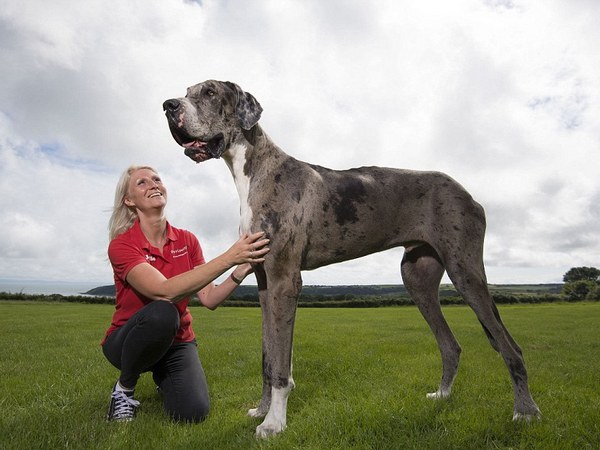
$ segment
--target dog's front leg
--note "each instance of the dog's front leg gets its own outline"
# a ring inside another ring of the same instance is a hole
[[[265,312],[265,308],[261,306],[263,313],[263,342],[262,346],[263,352],[263,384],[262,395],[260,402],[256,408],[252,408],[248,410],[248,416],[256,418],[262,418],[266,416],[269,411],[269,407],[271,406],[271,378],[267,374],[267,364],[268,360],[266,356],[267,349],[265,347],[265,322],[264,318]]]
[[[255,274],[257,282],[259,298],[262,314],[262,333],[263,337],[262,341],[263,371],[262,369],[263,381],[262,396],[259,405],[255,408],[248,409],[248,416],[255,418],[264,418],[268,413],[271,402],[271,382],[270,378],[266,376],[267,372],[266,367],[267,358],[265,357],[267,350],[265,337],[268,332],[266,329],[267,319],[266,315],[268,310],[268,288],[266,275],[263,264],[255,267]]]
[[[274,276],[268,277],[268,294],[265,302],[261,304],[263,311],[263,388],[270,386],[270,405],[263,423],[256,428],[256,437],[263,438],[279,433],[286,428],[287,403],[288,397],[294,386],[291,372],[293,335],[297,302],[298,297],[301,287],[301,279],[299,270],[291,273],[282,273],[280,268]],[[266,394],[263,390],[263,402]]]

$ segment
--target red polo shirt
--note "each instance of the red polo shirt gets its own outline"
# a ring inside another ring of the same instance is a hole
[[[108,255],[113,268],[116,291],[116,308],[111,323],[101,344],[103,344],[109,334],[127,322],[129,318],[145,305],[152,301],[136,291],[126,282],[126,277],[130,270],[138,264],[147,262],[161,272],[167,279],[187,271],[205,263],[201,248],[197,239],[191,232],[173,227],[167,223],[167,239],[161,255],[159,250],[151,245],[143,233],[137,219],[132,227],[112,240],[108,248]],[[179,312],[180,318],[180,327],[175,338],[176,342],[191,342],[195,337],[191,324],[192,318],[188,309],[189,297],[175,304]]]

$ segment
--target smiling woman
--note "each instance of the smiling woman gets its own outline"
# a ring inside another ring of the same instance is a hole
[[[242,236],[229,250],[211,261],[206,262],[197,238],[189,231],[173,227],[167,222],[164,212],[167,202],[167,189],[157,171],[148,166],[132,166],[122,174],[116,190],[114,208],[109,224],[110,242],[108,252],[113,269],[116,289],[116,310],[102,342],[104,355],[121,373],[113,388],[107,420],[132,421],[139,403],[133,397],[134,389],[141,374],[150,370],[163,396],[165,410],[176,420],[195,422],[203,420],[208,413],[210,404],[206,382],[196,347],[195,335],[191,326],[192,318],[187,306],[192,296],[197,295],[201,303],[209,309],[217,308],[253,269],[252,264],[263,262],[268,240],[263,238],[263,233]],[[234,266],[231,276],[217,287],[212,281]]]
[[[119,180],[115,193],[114,207],[112,215],[109,222],[109,240],[113,239],[118,235],[131,228],[137,216],[135,210],[125,203],[125,199],[129,194],[129,188],[131,176],[135,171],[144,170],[157,174],[155,170],[148,166],[131,166],[124,172]]]
[[[150,222],[151,226],[146,230],[148,241],[160,250],[166,239],[166,231],[162,225],[165,220],[164,211],[167,201],[167,190],[158,174],[152,168],[144,167],[132,171],[130,175],[126,193],[122,200],[123,204],[135,212],[136,216],[142,220],[141,216],[149,219],[153,217],[156,218]]]

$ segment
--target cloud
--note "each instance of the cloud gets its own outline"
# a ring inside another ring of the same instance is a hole
[[[597,2],[475,0],[410,2],[318,1],[295,2],[183,1],[179,0],[55,2],[5,0],[0,15],[0,77],[0,185],[4,193],[0,221],[9,233],[0,240],[5,257],[0,264],[1,276],[111,282],[111,272],[106,260],[106,226],[115,185],[121,171],[131,164],[151,164],[159,170],[171,192],[167,213],[173,224],[196,232],[209,258],[222,252],[236,239],[239,205],[231,177],[222,160],[193,165],[171,139],[161,107],[163,100],[184,95],[186,87],[208,78],[232,80],[256,96],[265,109],[260,124],[277,143],[295,158],[334,168],[373,165],[444,171],[463,184],[486,209],[488,220],[485,254],[490,282],[557,282],[572,265],[598,266],[600,249],[597,171],[600,129],[599,30],[594,21],[600,8]],[[303,274],[308,284],[399,283],[400,248],[362,259]]]

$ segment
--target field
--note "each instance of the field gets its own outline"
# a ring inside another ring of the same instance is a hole
[[[260,423],[244,414],[260,398],[261,384],[260,310],[255,308],[222,308],[214,312],[194,307],[195,329],[199,337],[199,350],[211,389],[212,413],[204,423],[196,425],[173,424],[165,417],[150,376],[143,375],[135,395],[143,406],[134,423],[107,423],[104,419],[111,388],[118,373],[103,357],[99,344],[112,312],[112,306],[65,303],[40,303],[0,301],[0,448],[7,449],[122,449],[351,449],[508,449],[600,449],[600,303],[586,303],[500,306],[503,319],[524,350],[532,392],[543,413],[542,420],[527,424],[512,422],[512,390],[507,371],[500,357],[491,349],[473,313],[464,306],[444,307],[445,314],[464,351],[452,399],[438,402],[425,399],[425,393],[436,389],[441,370],[438,350],[429,329],[414,306],[366,309],[299,309],[296,325],[294,357],[294,376],[297,386],[289,401],[287,430],[281,435],[266,441],[256,441],[253,430]]]

